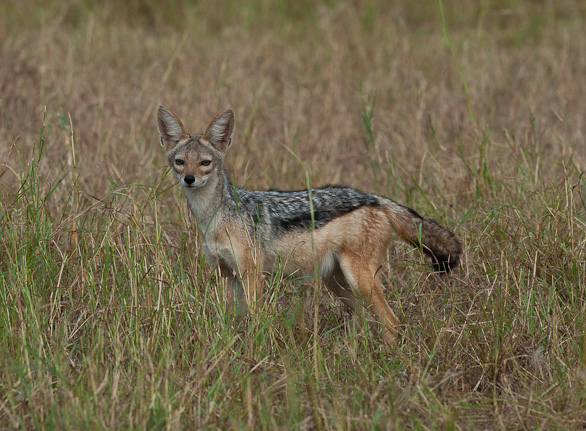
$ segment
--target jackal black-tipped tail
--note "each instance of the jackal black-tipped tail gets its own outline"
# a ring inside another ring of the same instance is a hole
[[[425,253],[431,257],[433,269],[437,271],[448,272],[453,269],[458,265],[462,249],[461,244],[457,237],[448,229],[441,226],[433,220],[422,218],[416,222],[416,236],[409,240],[422,249]]]
[[[390,223],[401,237],[406,241],[413,244],[422,249],[423,252],[431,257],[432,263],[434,270],[444,272],[448,272],[456,267],[459,263],[462,247],[460,242],[453,232],[430,219],[425,219],[412,209],[402,206],[392,201],[388,205],[388,214]]]

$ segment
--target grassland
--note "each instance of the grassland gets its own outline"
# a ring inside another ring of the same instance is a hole
[[[426,1],[224,1],[179,2],[142,0],[54,2],[3,0],[0,13],[0,429],[284,429],[317,430],[440,429],[583,429],[586,425],[586,40],[586,6],[579,0],[444,2]],[[267,282],[264,309],[241,320],[225,314],[221,299],[222,284],[204,263],[183,197],[168,174],[156,130],[155,111],[161,104],[182,116],[191,131],[201,131],[213,115],[230,106],[236,113],[236,134],[227,169],[241,187],[290,189],[335,182],[386,195],[453,229],[465,245],[462,265],[448,278],[431,273],[420,253],[396,240],[381,272],[388,300],[402,322],[402,345],[389,351],[314,282],[275,275]]]

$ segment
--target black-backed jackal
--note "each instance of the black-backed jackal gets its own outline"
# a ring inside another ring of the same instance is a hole
[[[275,271],[279,265],[286,274],[296,273],[314,276],[316,266],[326,286],[348,306],[356,311],[360,310],[361,304],[374,313],[384,328],[384,338],[389,343],[394,343],[399,322],[385,299],[377,273],[384,261],[393,229],[406,241],[419,247],[431,257],[433,267],[439,271],[449,271],[457,265],[461,251],[460,242],[450,230],[385,197],[360,192],[351,188],[335,186],[296,191],[254,191],[240,189],[231,184],[224,169],[225,154],[231,145],[234,128],[234,115],[230,109],[215,117],[203,134],[188,134],[181,121],[167,109],[160,107],[158,111],[158,129],[168,162],[183,189],[191,212],[204,239],[203,251],[209,264],[220,268],[222,276],[227,278],[231,293],[251,307],[259,305],[263,284],[263,271]]]

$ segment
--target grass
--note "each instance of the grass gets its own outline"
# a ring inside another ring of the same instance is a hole
[[[580,1],[421,2],[341,1],[309,2],[151,2],[21,2],[9,0],[0,5],[0,330],[0,428],[17,429],[583,429],[586,424],[586,178],[583,34],[586,12]],[[223,310],[221,279],[206,265],[182,195],[169,176],[156,132],[155,111],[160,103],[181,115],[190,131],[201,131],[212,116],[229,106],[236,111],[236,135],[227,166],[238,184],[250,188],[296,188],[335,182],[386,195],[453,229],[465,244],[462,264],[449,278],[431,274],[421,254],[396,240],[381,271],[389,302],[401,320],[402,345],[389,351],[315,283],[276,273],[268,278],[262,311],[240,319]]]

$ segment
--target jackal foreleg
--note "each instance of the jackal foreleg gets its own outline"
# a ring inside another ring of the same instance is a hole
[[[264,277],[262,271],[262,262],[259,247],[253,247],[246,251],[245,255],[240,258],[238,263],[241,271],[242,285],[243,285],[245,300],[250,310],[259,309],[261,304],[262,292]]]

